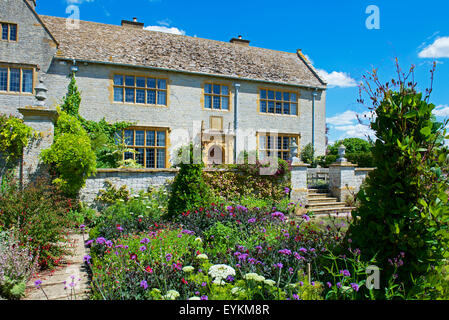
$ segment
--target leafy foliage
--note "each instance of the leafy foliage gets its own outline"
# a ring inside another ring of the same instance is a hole
[[[375,72],[367,81],[367,90],[373,103],[376,119],[370,124],[377,137],[372,150],[377,169],[370,174],[358,196],[361,205],[353,214],[354,222],[349,231],[348,237],[352,239],[354,245],[362,250],[362,258],[369,259],[376,255],[379,266],[384,272],[384,279],[395,272],[394,268],[399,263],[390,259],[401,254],[400,260],[407,263],[397,272],[407,289],[413,286],[413,280],[425,275],[430,269],[441,264],[442,258],[446,257],[449,244],[448,223],[449,223],[448,186],[447,178],[443,174],[447,167],[448,150],[444,143],[446,133],[445,124],[436,122],[432,112],[435,106],[428,102],[429,95],[424,96],[416,91],[416,84],[408,81],[406,76],[398,72],[400,80],[381,85]],[[374,93],[369,86],[370,80],[378,87]]]
[[[0,113],[0,152],[8,163],[22,156],[23,148],[27,146],[29,140],[33,135],[33,130],[22,122],[24,121],[12,116],[8,117]]]
[[[68,87],[68,91],[66,95],[63,99],[63,103],[61,106],[61,110],[74,117],[78,117],[79,115],[79,111],[81,100],[81,93],[80,93],[76,84],[75,74],[73,73],[72,72],[71,79],[71,80]]]
[[[92,151],[90,139],[80,122],[75,116],[72,116],[63,111],[60,111],[58,120],[55,129],[55,140],[50,149],[42,150],[41,157],[45,164],[49,164],[55,169],[57,176],[53,182],[64,191],[67,195],[76,196],[81,188],[84,186],[87,178],[96,172],[96,161],[94,152]]]
[[[307,164],[312,164],[314,161],[314,155],[315,151],[314,151],[312,143],[308,143],[303,149],[301,153],[301,161]]]

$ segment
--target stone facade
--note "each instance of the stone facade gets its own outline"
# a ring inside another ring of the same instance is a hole
[[[373,168],[357,168],[357,166],[349,162],[339,162],[331,165],[329,169],[329,188],[331,193],[339,199],[339,201],[345,201],[346,197],[357,194],[360,189],[361,185],[366,178],[369,173],[375,169]]]

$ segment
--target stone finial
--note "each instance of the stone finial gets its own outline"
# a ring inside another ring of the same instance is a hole
[[[45,100],[47,99],[47,95],[46,94],[48,90],[45,86],[43,82],[43,81],[42,77],[39,81],[39,83],[35,88],[36,94],[35,96],[38,101],[37,105],[40,106],[45,106]]]
[[[292,164],[295,164],[300,163],[300,159],[297,157],[298,151],[298,146],[294,139],[292,139],[292,141],[290,145],[290,159],[292,162]]]
[[[342,144],[341,144],[338,149],[338,153],[339,157],[337,160],[337,162],[347,162],[347,159],[345,157],[346,147]]]

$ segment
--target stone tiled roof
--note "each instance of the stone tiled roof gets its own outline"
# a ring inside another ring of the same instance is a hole
[[[325,88],[325,83],[319,77],[313,67],[301,53],[290,53],[212,40],[145,30],[135,28],[81,21],[79,29],[73,30],[66,27],[66,19],[40,15],[42,20],[59,43],[57,57],[71,59],[159,68],[181,71],[242,78],[271,82],[278,82],[293,85]]]

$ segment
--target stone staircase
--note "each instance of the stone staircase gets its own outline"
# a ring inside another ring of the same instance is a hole
[[[344,202],[338,202],[338,199],[336,197],[332,197],[328,189],[308,189],[308,203],[306,207],[307,212],[312,212],[316,215],[326,214],[348,214],[356,208],[353,207],[347,207]]]

